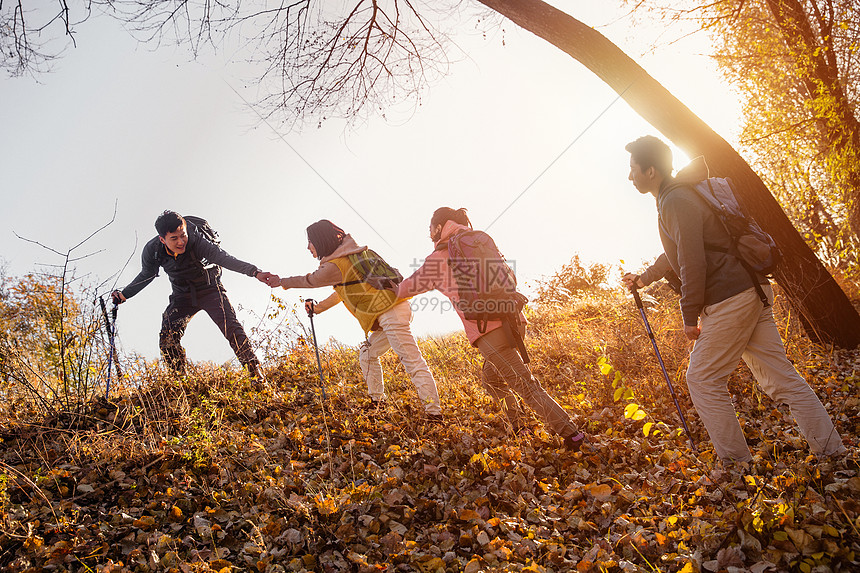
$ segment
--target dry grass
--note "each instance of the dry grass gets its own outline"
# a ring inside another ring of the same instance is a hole
[[[11,572],[50,566],[58,570],[167,570],[181,562],[190,570],[222,569],[379,571],[369,564],[373,555],[405,570],[460,571],[478,554],[477,529],[460,517],[490,510],[522,536],[546,534],[529,515],[551,516],[564,535],[565,551],[508,554],[503,543],[481,563],[527,571],[554,570],[601,561],[608,571],[622,554],[639,571],[651,570],[661,555],[674,555],[669,571],[696,560],[678,539],[665,541],[603,543],[617,521],[660,525],[711,482],[716,462],[682,381],[688,352],[674,295],[658,291],[646,312],[692,431],[703,451],[692,463],[684,460],[686,441],[636,306],[623,292],[597,289],[530,312],[527,342],[535,376],[593,437],[602,452],[569,460],[557,451],[560,442],[533,419],[534,436],[514,436],[480,383],[481,357],[462,334],[418,341],[438,383],[447,425],[433,430],[421,422],[423,410],[403,368],[392,352],[382,358],[390,404],[383,410],[370,412],[355,348],[330,345],[321,348],[328,400],[324,405],[313,347],[302,339],[285,341],[266,366],[276,393],[259,393],[243,373],[201,363],[180,381],[147,361],[132,362],[110,403],[100,399],[41,418],[30,417],[38,405],[7,411],[0,425],[0,563]],[[729,383],[759,468],[776,482],[809,478],[805,450],[790,419],[753,385],[749,372],[741,366]],[[789,356],[819,392],[849,445],[857,446],[859,404],[856,397],[859,354],[825,349],[806,340],[785,306],[777,305],[776,311]],[[729,516],[700,527],[713,533],[686,541],[707,560],[734,539]],[[232,552],[220,560],[214,532],[211,540],[199,539],[200,521],[222,523]],[[409,524],[415,509],[414,531],[383,536],[388,519]],[[443,563],[435,552],[455,532],[455,561]],[[839,516],[826,521],[844,533],[845,548],[858,541]],[[742,498],[728,490],[719,515],[730,516]],[[612,491],[612,512],[586,492]],[[853,560],[846,549],[828,555],[831,563]],[[636,487],[657,493],[652,505],[639,499]],[[624,416],[630,403],[645,412],[639,421]],[[236,512],[241,518],[219,521],[219,512]],[[351,556],[347,568],[339,568],[336,556]],[[663,434],[643,434],[646,422]],[[849,514],[859,508],[842,498]],[[102,542],[125,549],[100,549]],[[173,549],[159,544],[165,534]],[[324,567],[320,554],[334,560]],[[619,399],[619,387],[630,392]]]

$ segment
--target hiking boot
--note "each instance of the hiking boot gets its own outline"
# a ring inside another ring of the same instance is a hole
[[[579,451],[581,447],[585,440],[585,434],[582,432],[578,432],[578,433],[564,437],[563,440],[563,445],[564,449],[570,452],[575,452]]]
[[[426,414],[423,421],[429,425],[440,425],[444,424],[445,420],[443,414]]]

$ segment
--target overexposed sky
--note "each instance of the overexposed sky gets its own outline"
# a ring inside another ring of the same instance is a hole
[[[14,232],[64,252],[109,220],[117,206],[116,221],[78,252],[101,251],[77,263],[79,273],[97,282],[120,272],[115,286],[124,287],[140,269],[140,249],[155,233],[152,222],[164,208],[206,217],[220,233],[223,248],[235,256],[282,275],[310,273],[319,264],[307,253],[305,227],[318,219],[329,218],[408,275],[432,247],[427,235],[429,217],[437,206],[468,207],[475,228],[488,228],[507,258],[514,261],[521,284],[552,273],[578,253],[584,260],[616,264],[623,259],[630,270],[659,253],[653,200],[639,195],[628,181],[626,143],[645,133],[659,134],[584,67],[551,45],[505,21],[505,32],[481,36],[467,21],[455,38],[462,53],[446,78],[430,87],[413,110],[396,110],[351,127],[336,119],[291,132],[264,124],[243,100],[256,98],[251,71],[221,55],[206,54],[197,62],[182,48],[141,46],[113,20],[95,16],[78,29],[77,47],[68,50],[49,73],[34,77],[0,78],[0,155],[3,166],[0,253],[10,275],[21,275],[43,264],[61,262],[56,255],[15,237]],[[659,30],[628,29],[622,22],[603,28],[617,17],[607,3],[580,0],[563,3],[562,9],[605,33],[726,139],[734,141],[738,104],[693,40],[644,54]],[[164,275],[120,308],[118,325],[122,351],[155,359],[160,321],[171,288]],[[270,289],[250,278],[225,271],[224,284],[247,329],[267,310]],[[228,361],[234,355],[206,315],[192,320],[183,342],[192,360]],[[460,328],[453,310],[442,311],[437,292],[417,298],[413,329],[418,335],[439,334]],[[357,322],[341,306],[315,319],[318,337],[356,345],[363,337]],[[291,305],[301,296],[326,297],[330,289],[278,292]]]

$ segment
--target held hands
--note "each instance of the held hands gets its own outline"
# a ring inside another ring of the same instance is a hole
[[[281,280],[279,276],[269,272],[261,272],[256,273],[255,277],[260,281],[272,288],[276,288],[281,286]]]
[[[112,301],[115,305],[119,305],[127,300],[120,290],[114,290],[111,294]]]
[[[274,276],[276,276],[271,273],[262,271],[259,271],[254,275],[256,279],[263,283],[268,284],[269,279]]]
[[[276,288],[282,286],[281,279],[278,275],[272,275],[265,281],[268,286],[272,288]]]

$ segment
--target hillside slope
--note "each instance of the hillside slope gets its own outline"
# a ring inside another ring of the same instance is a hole
[[[618,293],[606,293],[531,315],[532,332],[528,339],[534,370],[552,396],[570,410],[592,438],[580,453],[569,453],[533,419],[532,432],[513,435],[479,383],[480,358],[461,335],[420,342],[439,385],[447,422],[439,427],[423,425],[414,390],[391,352],[384,360],[390,398],[385,408],[369,411],[354,348],[323,348],[328,400],[323,402],[312,348],[300,341],[268,368],[276,390],[261,395],[236,373],[202,365],[185,381],[174,381],[152,365],[139,364],[126,375],[141,387],[127,386],[122,397],[34,424],[24,412],[4,422],[0,447],[0,563],[5,571],[627,571],[855,571],[860,569],[860,477],[858,470],[858,352],[830,351],[808,344],[786,320],[789,354],[821,397],[852,452],[838,463],[811,458],[788,412],[760,393],[742,367],[729,383],[756,462],[749,468],[724,469],[716,460],[681,380],[686,353],[672,300],[648,311],[700,452],[692,453],[634,307]]]

